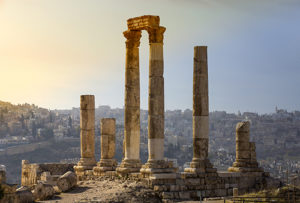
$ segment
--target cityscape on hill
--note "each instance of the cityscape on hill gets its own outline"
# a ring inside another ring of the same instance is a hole
[[[20,184],[21,168],[21,159],[28,159],[31,163],[40,162],[68,162],[77,163],[80,157],[80,108],[75,108],[63,110],[50,110],[31,104],[14,105],[8,102],[0,102],[0,163],[6,165],[8,181],[12,183]],[[261,166],[273,176],[286,181],[287,169],[290,176],[299,173],[300,163],[300,111],[289,112],[276,107],[273,114],[261,114],[249,112],[228,113],[224,111],[210,112],[209,137],[209,156],[215,167],[221,170],[226,170],[235,161],[235,127],[238,122],[246,120],[251,122],[250,139],[256,142],[257,158]],[[166,110],[165,115],[165,157],[175,163],[181,171],[190,163],[186,162],[192,158],[192,110],[187,109],[183,110]],[[96,157],[100,160],[100,118],[116,118],[116,158],[120,162],[123,155],[124,121],[124,109],[119,108],[113,109],[108,106],[99,106],[95,111]],[[148,135],[147,122],[148,114],[147,110],[141,110],[140,122],[141,126],[141,135],[140,150],[142,162],[146,162],[148,155]]]

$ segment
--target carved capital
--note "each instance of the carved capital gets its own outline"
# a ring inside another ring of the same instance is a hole
[[[141,33],[141,31],[135,31],[137,30],[131,31],[132,30],[128,30],[124,32],[123,33],[123,34],[127,40],[126,41],[126,47],[129,48],[139,47],[140,43]]]
[[[163,43],[164,33],[166,29],[165,27],[156,27],[158,28],[153,27],[149,27],[146,29],[149,35],[149,43]]]

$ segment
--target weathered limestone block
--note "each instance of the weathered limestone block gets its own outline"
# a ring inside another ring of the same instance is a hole
[[[143,16],[137,17],[128,19],[127,21],[128,29],[133,30],[143,30],[148,28],[149,27],[158,27],[160,22],[160,20],[159,16],[145,15]]]
[[[19,188],[16,191],[16,199],[18,203],[30,203],[34,201],[34,198],[32,193],[28,187],[23,186]]]
[[[77,185],[77,177],[75,173],[70,171],[68,171],[68,172],[58,178],[57,183],[57,185],[60,190],[60,191],[64,192],[69,190]]]
[[[11,203],[11,202],[13,203],[17,201],[18,199],[17,200],[16,189],[16,185],[10,185],[5,183],[1,183],[0,185],[3,193],[3,195],[0,200],[0,203]]]
[[[39,180],[39,175],[41,172],[40,168],[39,168],[38,164],[29,164],[29,161],[27,160],[22,160],[22,170],[21,185],[24,186],[31,186],[37,183],[38,178]]]
[[[36,184],[40,181],[46,182],[53,185],[55,184],[55,179],[54,181],[53,176],[58,176],[62,175],[68,171],[74,171],[74,168],[73,168],[75,164],[61,163],[53,163],[35,164],[37,163],[30,164],[28,160],[22,160],[22,168],[21,185],[30,187]]]
[[[50,199],[54,196],[55,192],[54,188],[51,185],[42,183],[41,181],[40,183],[36,184],[33,191],[32,192],[35,200],[41,200],[39,201]]]
[[[114,118],[104,118],[102,119],[101,120],[101,159],[113,159],[113,158],[115,154],[115,130],[116,122]]]

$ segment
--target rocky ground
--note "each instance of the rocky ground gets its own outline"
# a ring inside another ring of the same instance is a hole
[[[143,183],[130,180],[112,179],[102,177],[96,180],[82,181],[78,182],[78,186],[70,191],[56,195],[53,199],[41,202],[57,203],[55,202],[64,203],[70,203],[74,202],[78,203],[93,202],[125,202],[123,203],[130,202],[147,202],[152,203],[161,202],[160,198],[150,189],[146,188]]]

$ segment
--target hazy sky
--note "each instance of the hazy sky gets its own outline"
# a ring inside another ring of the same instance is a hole
[[[165,109],[181,109],[192,108],[193,45],[208,45],[210,110],[225,110],[230,112],[249,111],[262,113],[274,111],[275,106],[290,110],[300,110],[300,1],[294,0],[158,0],[106,0],[0,0],[0,100],[15,103],[33,103],[46,108],[65,108],[78,107],[80,94],[94,94],[96,98],[96,105],[109,105],[113,107],[124,107],[125,41],[122,32],[126,30],[126,19],[142,15],[160,15],[161,25],[166,27],[164,45],[165,75]],[[149,57],[148,34],[144,31],[140,48],[141,90],[141,107],[146,109],[148,98],[148,63]]]

